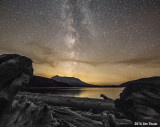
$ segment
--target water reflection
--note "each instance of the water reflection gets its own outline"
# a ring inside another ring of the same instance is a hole
[[[44,88],[31,88],[27,89],[27,91],[32,92],[36,92],[45,93],[57,95],[64,96],[82,97],[97,98],[101,98],[100,95],[101,94],[103,94],[110,98],[114,99],[119,98],[119,94],[121,93],[124,88],[90,88],[82,87],[84,88],[74,87],[70,88],[66,87],[61,88],[63,87],[56,88],[58,87],[54,88],[56,87],[50,88],[46,88],[42,87]]]
[[[77,97],[84,97],[97,98],[101,98],[100,95],[101,94],[103,94],[109,98],[110,98],[114,99],[119,98],[119,94],[121,93],[124,88],[82,88],[83,93],[82,91],[81,94],[77,95]]]
[[[81,89],[79,88],[74,88],[60,87],[40,87],[42,88],[38,87],[39,88],[35,87],[30,88],[26,89],[26,91],[36,93],[44,93],[57,95],[66,96],[75,96],[80,94],[81,93]]]

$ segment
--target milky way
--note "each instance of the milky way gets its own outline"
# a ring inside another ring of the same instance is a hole
[[[158,0],[0,0],[0,53],[17,53],[32,58],[34,65],[36,75],[51,77],[55,75],[70,76],[74,76],[83,80],[89,83],[98,84],[118,84],[122,82],[139,78],[160,75],[160,1]]]

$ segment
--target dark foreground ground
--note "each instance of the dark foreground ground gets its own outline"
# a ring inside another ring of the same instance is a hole
[[[0,127],[116,127],[149,126],[157,126],[159,127],[160,123],[160,78],[158,77],[147,78],[129,82],[122,84],[125,88],[121,94],[119,99],[115,100],[108,99],[106,96],[104,99],[80,98],[70,97],[64,97],[49,95],[45,94],[24,92],[18,92],[27,85],[33,75],[32,60],[23,56],[18,55],[14,54],[8,54],[6,55],[1,55],[0,58]]]

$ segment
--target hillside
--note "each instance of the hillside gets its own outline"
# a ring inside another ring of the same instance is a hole
[[[160,77],[158,76],[153,76],[155,77],[143,78],[131,81],[126,82],[120,85],[120,86],[124,87],[128,85],[135,84],[139,84],[140,86],[140,84],[144,85],[142,84],[154,85],[152,84],[156,85],[160,85]]]
[[[56,80],[56,81],[64,83],[69,84],[76,87],[80,87],[80,86],[84,87],[88,87],[95,86],[84,82],[77,78],[73,77],[64,77],[56,75],[57,76],[55,76],[50,79]]]
[[[59,82],[55,80],[43,77],[39,76],[33,76],[30,81],[28,85],[26,86],[29,87],[67,87],[72,85],[70,85],[65,83]]]

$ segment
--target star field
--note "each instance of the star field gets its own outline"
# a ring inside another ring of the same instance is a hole
[[[74,76],[83,80],[89,83],[98,84],[118,84],[122,82],[139,78],[160,75],[160,1],[158,0],[6,0],[0,0],[0,54],[9,53],[17,53],[32,58],[34,65],[34,71],[36,75],[51,77],[55,75],[70,76]]]

